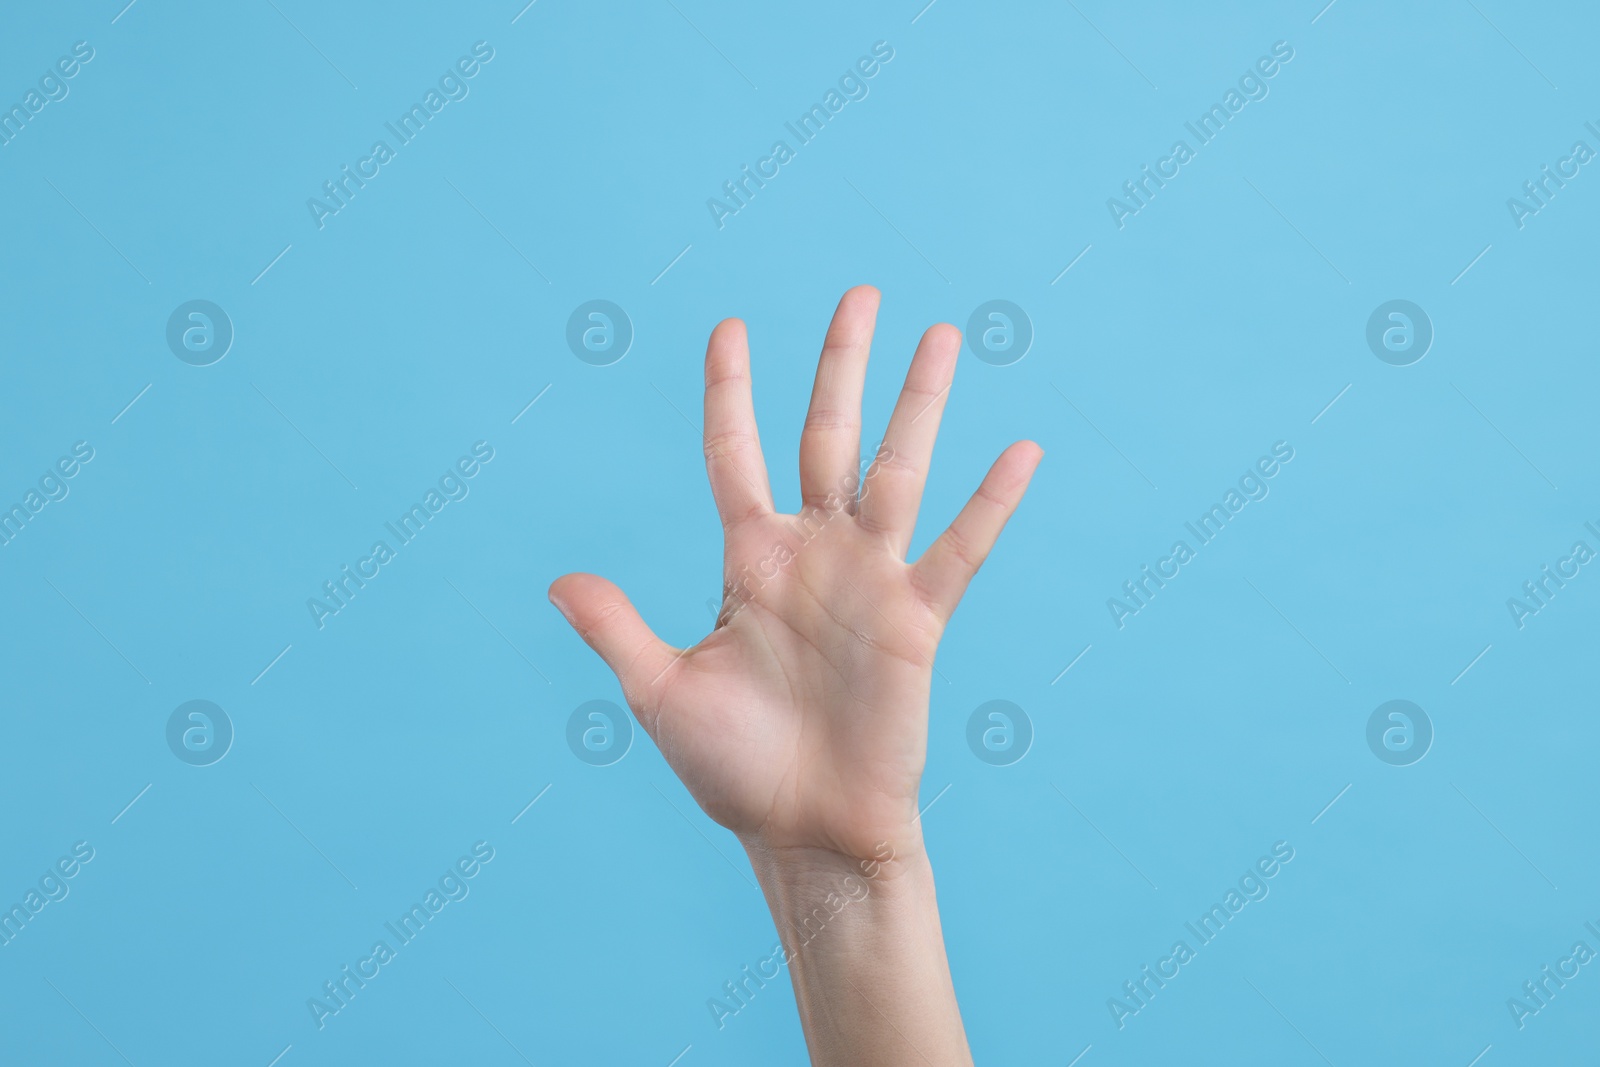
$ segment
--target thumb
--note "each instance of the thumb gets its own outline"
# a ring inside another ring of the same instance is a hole
[[[646,691],[678,658],[678,651],[657,637],[624,594],[614,583],[595,575],[574,572],[554,581],[548,592],[549,599],[583,640],[602,658],[621,683],[624,695],[636,708],[650,704],[645,698]]]

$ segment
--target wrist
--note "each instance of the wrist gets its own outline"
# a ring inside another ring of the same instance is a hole
[[[784,946],[792,956],[829,927],[858,937],[877,927],[894,926],[907,917],[933,905],[934,888],[931,866],[918,836],[901,842],[899,849],[885,841],[865,857],[817,847],[772,847],[751,839],[744,842],[747,854],[765,895]]]
[[[926,866],[928,861],[919,835],[908,835],[889,840],[879,840],[874,847],[846,852],[830,848],[802,846],[774,846],[755,838],[742,838],[741,842],[758,879],[765,884],[818,888],[839,885],[848,879],[878,885],[898,881],[917,866]]]
[[[928,863],[919,824],[913,823],[897,830],[855,836],[856,845],[846,848],[778,843],[760,834],[740,835],[740,841],[759,879],[766,884],[813,888],[837,886],[848,878],[878,886],[894,882]]]
[[[917,834],[907,852],[884,850],[864,858],[824,848],[773,848],[753,839],[743,842],[770,907],[815,1063],[971,1067],[943,946],[932,869]]]

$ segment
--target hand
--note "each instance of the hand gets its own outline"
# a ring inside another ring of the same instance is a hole
[[[713,632],[689,649],[676,649],[656,637],[618,587],[598,576],[570,573],[551,585],[549,598],[617,675],[631,709],[705,812],[752,848],[781,853],[823,850],[855,861],[881,855],[885,842],[899,857],[920,853],[916,798],[924,765],[932,663],[941,634],[965,589],[1018,504],[1043,453],[1032,441],[1015,443],[1002,454],[957,518],[914,564],[905,560],[961,340],[958,329],[940,324],[927,330],[914,356],[881,449],[860,479],[860,397],[879,300],[877,290],[862,285],[843,296],[826,335],[800,448],[801,513],[780,515],[774,508],[753,414],[746,329],[737,318],[721,322],[710,336],[705,365],[705,451],[708,474],[725,533],[723,610]]]

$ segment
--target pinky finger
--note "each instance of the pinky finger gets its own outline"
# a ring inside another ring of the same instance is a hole
[[[1012,444],[1001,454],[958,516],[927,550],[913,567],[914,578],[926,601],[942,620],[950,618],[967,587],[1018,506],[1043,455],[1042,449],[1030,440]]]

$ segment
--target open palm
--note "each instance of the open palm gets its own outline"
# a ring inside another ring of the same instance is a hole
[[[707,814],[745,840],[771,849],[820,848],[858,859],[916,846],[916,794],[925,759],[929,691],[934,655],[945,624],[1027,487],[1043,452],[1032,442],[1018,442],[1002,454],[956,519],[913,565],[905,560],[961,338],[953,326],[935,325],[922,337],[877,456],[862,475],[860,465],[860,401],[879,297],[870,286],[846,292],[827,332],[800,446],[801,513],[775,512],[753,413],[744,323],[726,319],[711,334],[705,365],[705,451],[708,474],[724,530],[724,602],[716,628],[698,644],[680,651],[657,638],[616,585],[594,575],[568,574],[551,585],[550,598],[615,673],[637,718]]]

